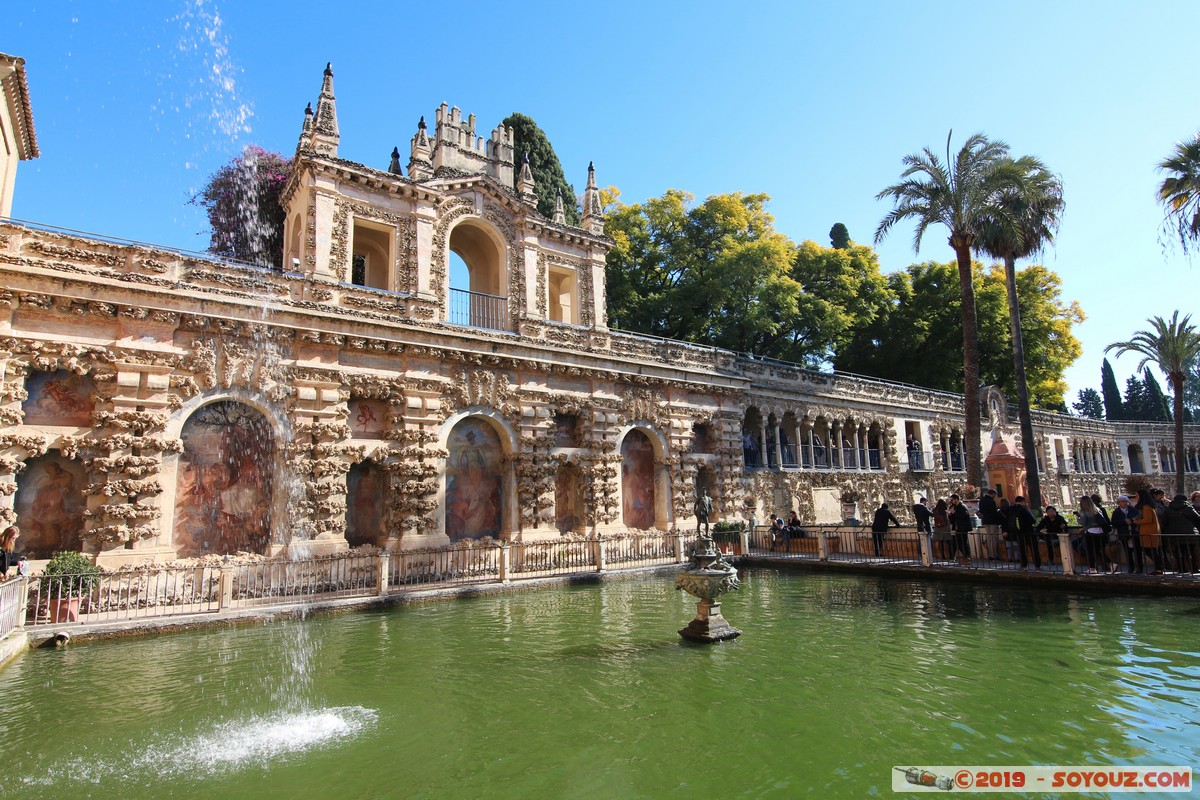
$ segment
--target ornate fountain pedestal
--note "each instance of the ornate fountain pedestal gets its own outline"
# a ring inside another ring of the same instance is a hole
[[[695,619],[678,632],[682,637],[694,641],[708,643],[735,638],[742,632],[731,626],[721,613],[721,607],[717,599],[720,595],[738,588],[737,570],[724,559],[722,554],[716,549],[712,537],[699,534],[693,548],[692,563],[680,570],[676,578],[676,588],[700,598]]]

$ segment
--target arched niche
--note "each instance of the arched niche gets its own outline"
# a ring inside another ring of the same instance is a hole
[[[176,472],[173,542],[179,557],[196,557],[213,553],[232,553],[242,550],[255,553],[266,553],[271,539],[272,502],[275,479],[275,438],[272,426],[264,414],[249,405],[233,400],[219,400],[200,407],[184,421],[180,437],[184,445]]]
[[[382,546],[387,538],[384,515],[386,486],[386,472],[374,461],[365,461],[351,466],[347,475],[346,540],[351,547],[366,545]]]
[[[446,442],[448,455],[445,476],[445,498],[444,531],[451,541],[489,537],[500,538],[510,530],[508,519],[511,505],[511,481],[506,478],[510,470],[505,457],[507,449],[496,426],[488,416],[470,415],[460,419],[450,427]]]
[[[580,531],[584,528],[582,493],[582,476],[578,468],[573,465],[568,464],[560,467],[555,474],[555,509],[556,529],[563,534]]]
[[[86,482],[83,467],[78,462],[62,457],[58,451],[52,450],[42,456],[29,460],[17,478],[15,505],[17,524],[21,531],[17,550],[30,559],[45,559],[60,551],[80,551],[82,546],[81,538],[86,504],[82,492]]]
[[[666,529],[670,523],[671,490],[667,468],[661,463],[665,452],[665,443],[660,435],[645,424],[633,424],[620,439],[622,522],[627,528],[644,529]]]

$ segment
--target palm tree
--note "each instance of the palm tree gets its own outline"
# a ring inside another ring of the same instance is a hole
[[[1176,493],[1184,493],[1183,424],[1184,415],[1183,392],[1188,367],[1200,357],[1200,329],[1190,323],[1190,313],[1179,320],[1179,311],[1175,310],[1169,322],[1157,316],[1148,320],[1151,330],[1136,331],[1129,341],[1115,343],[1107,347],[1105,352],[1116,351],[1118,355],[1133,353],[1144,356],[1136,369],[1140,371],[1149,363],[1157,365],[1168,378],[1174,390],[1173,407],[1174,421]]]
[[[1039,253],[1047,243],[1052,242],[1059,226],[1063,205],[1061,181],[1035,157],[1022,157],[1011,164],[1020,173],[1020,182],[1001,194],[1001,202],[1009,212],[1008,220],[993,216],[983,227],[976,242],[976,248],[990,256],[1004,260],[1018,408],[1026,469],[1028,500],[1031,508],[1041,506],[1040,475],[1031,418],[1028,386],[1026,377],[1022,329],[1015,274],[1015,261]]]
[[[1158,200],[1166,209],[1163,227],[1173,237],[1177,236],[1185,254],[1200,243],[1200,132],[1190,140],[1177,143],[1173,154],[1158,165],[1158,170],[1169,173],[1163,180],[1158,189]]]
[[[945,163],[928,148],[903,158],[905,169],[899,182],[881,191],[876,199],[892,198],[894,206],[877,227],[874,239],[878,245],[896,223],[910,218],[915,221],[914,252],[919,252],[921,239],[930,226],[942,223],[949,231],[949,244],[955,253],[959,272],[963,340],[965,440],[968,484],[982,485],[980,382],[977,318],[971,259],[971,251],[985,215],[1008,220],[1009,212],[998,200],[1001,193],[1016,182],[1007,144],[976,134],[968,138],[952,162],[950,156],[951,131],[947,139]]]

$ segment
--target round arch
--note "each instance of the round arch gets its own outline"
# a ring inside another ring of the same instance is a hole
[[[619,490],[622,523],[629,528],[668,530],[673,520],[670,474],[666,462],[668,448],[666,438],[647,420],[638,420],[619,430],[616,443],[617,451],[621,456],[621,472]]]
[[[469,285],[465,287],[457,286],[452,288],[468,290],[472,292],[502,297],[507,293],[508,277],[507,271],[508,255],[508,244],[498,230],[484,219],[473,216],[466,216],[454,222],[447,233],[446,262],[444,266],[449,276],[451,253],[457,254],[463,261],[469,273]]]
[[[515,432],[505,419],[492,408],[471,407],[453,415],[443,425],[439,434],[439,446],[447,452],[439,485],[438,531],[452,541],[483,538],[510,539],[516,528],[516,489],[511,457],[518,443]]]

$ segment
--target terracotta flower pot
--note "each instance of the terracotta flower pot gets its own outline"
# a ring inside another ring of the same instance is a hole
[[[69,597],[55,598],[49,598],[49,614],[51,623],[78,622],[81,598],[77,595]]]

